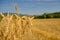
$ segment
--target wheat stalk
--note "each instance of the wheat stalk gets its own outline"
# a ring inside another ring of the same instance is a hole
[[[54,35],[52,33],[49,33],[50,32],[44,31],[38,28],[38,27],[35,27],[33,26],[33,22],[35,22],[33,21],[34,20],[34,17],[24,16],[23,17],[18,16],[17,14],[12,15],[10,16],[8,11],[8,13],[7,16],[4,16],[1,22],[0,22],[0,40],[59,40],[60,39],[60,36],[54,34]],[[53,36],[53,37],[52,37]]]
[[[5,17],[2,13],[1,11],[0,15],[4,18]]]

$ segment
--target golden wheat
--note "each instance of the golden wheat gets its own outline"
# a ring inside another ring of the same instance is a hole
[[[60,33],[59,35],[60,31],[60,19],[33,19],[34,17],[25,16],[21,17],[19,17],[19,16],[15,14],[11,15],[7,14],[7,16],[4,16],[2,13],[3,18],[0,23],[0,40],[60,40]]]

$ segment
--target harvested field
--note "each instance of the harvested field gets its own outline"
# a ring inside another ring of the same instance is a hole
[[[25,16],[27,17],[20,17],[16,15],[9,15],[11,16],[7,15],[6,17],[2,18],[1,22],[0,23],[0,40],[60,40],[60,19],[52,19],[54,18],[50,19],[35,19]]]

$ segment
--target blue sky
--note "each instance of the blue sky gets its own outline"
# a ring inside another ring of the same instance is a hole
[[[45,11],[45,13],[58,12],[60,11],[60,0],[0,0],[0,12],[6,12],[10,11],[11,12],[16,12],[14,8],[14,3],[16,3],[18,5],[19,9],[19,13],[24,14],[31,14],[29,15],[33,14],[31,15],[35,14],[33,15],[39,15],[44,13]]]

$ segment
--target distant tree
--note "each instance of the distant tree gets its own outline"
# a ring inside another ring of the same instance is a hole
[[[54,15],[48,15],[49,18],[54,18]]]
[[[43,17],[46,18],[46,13],[45,14],[44,12]]]
[[[54,18],[54,16],[52,15],[50,15],[50,18]]]

